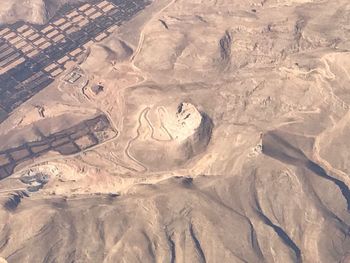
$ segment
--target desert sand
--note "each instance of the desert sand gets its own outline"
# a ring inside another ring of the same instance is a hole
[[[64,81],[67,71],[62,73],[52,84],[16,109],[0,126],[0,152],[44,138],[102,114],[106,116],[117,135],[76,154],[62,155],[52,152],[18,165],[12,175],[0,181],[0,262],[251,262],[350,262],[350,210],[349,145],[350,117],[349,113],[350,43],[350,3],[346,0],[194,0],[156,0],[131,20],[114,30],[113,34],[100,42],[92,44],[71,69],[78,67],[84,77],[74,85]],[[35,23],[45,23],[64,1],[29,1],[5,1],[1,3],[0,21],[4,23],[23,19]]]

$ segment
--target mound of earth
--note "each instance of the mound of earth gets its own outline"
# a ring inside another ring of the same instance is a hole
[[[175,114],[168,114],[167,116],[163,116],[162,122],[165,128],[168,132],[171,137],[175,141],[187,148],[187,151],[194,155],[204,150],[208,143],[211,137],[212,127],[212,123],[208,116],[204,112],[199,112],[195,106],[190,103],[182,102],[178,106]]]
[[[188,161],[205,150],[210,140],[213,126],[212,122],[206,114],[197,110],[197,109],[192,103],[182,102],[176,107],[167,107],[161,106],[146,112],[141,117],[140,121],[150,129],[152,133],[142,132],[140,135],[130,146],[129,152],[135,159],[151,170],[166,170],[184,165]],[[158,114],[157,118],[153,117]]]
[[[82,66],[86,71],[92,74],[98,74],[99,71],[103,72],[109,67],[117,63],[121,63],[127,61],[133,53],[133,49],[129,46],[123,41],[118,39],[113,38],[91,47],[89,54],[86,60]]]

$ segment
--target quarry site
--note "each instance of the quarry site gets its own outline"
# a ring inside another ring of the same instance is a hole
[[[174,262],[245,262],[350,263],[350,108],[350,2],[345,0],[40,0],[0,0],[0,263],[42,263]]]

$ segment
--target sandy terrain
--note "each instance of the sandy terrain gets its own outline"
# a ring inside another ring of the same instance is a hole
[[[84,0],[2,0],[0,4],[1,11],[0,12],[0,23],[13,23],[19,20],[23,20],[31,23],[38,24],[42,24],[48,21],[57,11],[60,7],[66,3],[75,3],[84,2]]]
[[[17,167],[14,174],[0,181],[0,262],[272,262],[350,262],[350,208],[349,147],[350,117],[349,113],[350,43],[350,5],[347,0],[326,1],[310,0],[194,0],[156,0],[134,18],[115,30],[111,36],[90,46],[77,65],[84,74],[84,83],[71,85],[64,81],[66,71],[59,76],[54,83],[22,105],[0,125],[0,151],[38,140],[100,114],[105,114],[119,136],[74,155],[60,156],[49,154]],[[4,1],[0,12],[0,20],[9,22],[19,18],[38,23],[45,21],[53,11],[40,11],[41,15],[33,15],[33,7],[57,9],[59,1],[34,1],[28,1],[18,12],[15,5],[23,1]]]

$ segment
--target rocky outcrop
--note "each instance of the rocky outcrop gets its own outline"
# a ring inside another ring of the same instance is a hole
[[[197,154],[204,150],[208,143],[211,137],[212,127],[213,125],[210,119],[205,113],[198,111],[196,107],[193,104],[185,102],[181,102],[178,107],[176,114],[173,116],[169,116],[169,118],[164,121],[164,125],[167,129],[175,141],[179,143],[183,150],[189,157]]]

